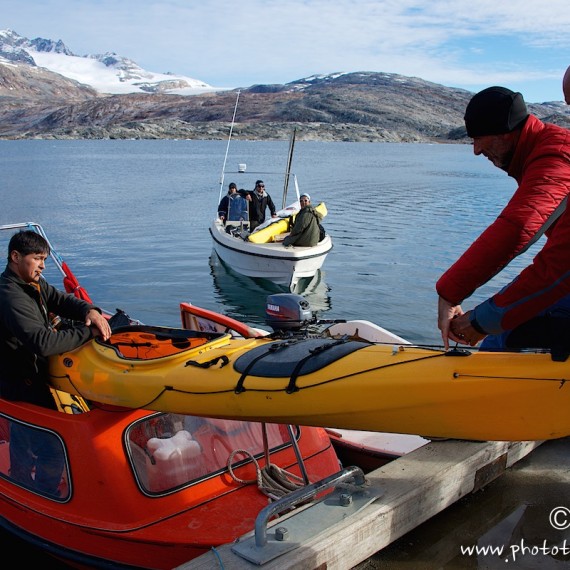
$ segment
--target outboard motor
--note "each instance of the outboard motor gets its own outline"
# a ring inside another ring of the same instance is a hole
[[[280,331],[297,331],[314,321],[309,302],[301,295],[289,293],[269,295],[266,302],[266,322],[275,332]]]

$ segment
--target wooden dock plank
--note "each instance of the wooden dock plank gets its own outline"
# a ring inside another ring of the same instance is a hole
[[[227,570],[250,570],[254,568],[265,570],[345,570],[360,563],[466,495],[483,487],[537,447],[542,442],[473,442],[450,440],[430,443],[368,474],[367,479],[382,486],[384,493],[377,501],[367,506],[355,516],[342,521],[285,555],[260,566],[245,560],[231,551],[231,545],[224,545],[180,566],[176,570],[211,570],[218,567]],[[269,527],[280,523],[272,522]]]

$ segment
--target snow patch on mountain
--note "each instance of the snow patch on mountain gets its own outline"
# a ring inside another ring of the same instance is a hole
[[[39,38],[30,40],[11,30],[1,30],[0,35],[0,61],[9,62],[13,64],[36,65],[63,76],[89,86],[101,93],[110,94],[151,93],[189,95],[231,89],[222,87],[214,87],[202,81],[182,75],[150,72],[143,69],[131,60],[111,52],[98,55],[77,56],[60,40],[56,41]]]
[[[173,93],[185,95],[217,90],[211,86],[201,81],[180,75],[162,74],[145,71],[133,62],[118,57],[114,54],[106,54],[102,56],[71,56],[53,52],[38,52],[31,49],[31,54],[37,65],[64,76],[90,86],[102,93],[116,94],[141,93]],[[129,63],[126,67],[121,64],[125,62]]]

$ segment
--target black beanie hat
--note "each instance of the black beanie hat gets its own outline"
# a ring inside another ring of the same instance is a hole
[[[512,91],[503,87],[494,86],[486,89],[474,95],[467,106],[464,118],[468,136],[471,137],[502,134],[511,132],[522,126],[529,115],[525,102],[521,93]]]

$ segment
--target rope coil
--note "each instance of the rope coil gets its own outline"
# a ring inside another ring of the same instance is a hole
[[[236,449],[229,455],[227,464],[229,472],[234,481],[244,485],[257,483],[258,489],[272,500],[276,500],[304,486],[304,483],[302,478],[279,467],[270,463],[261,469],[259,464],[253,455],[248,451],[241,449]],[[255,466],[256,472],[256,479],[246,480],[237,477],[233,471],[232,464],[234,458],[238,453],[249,458]]]

